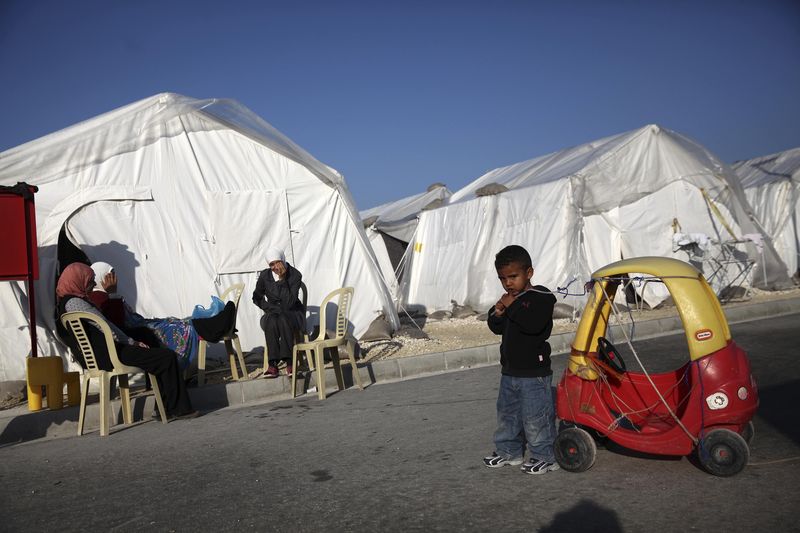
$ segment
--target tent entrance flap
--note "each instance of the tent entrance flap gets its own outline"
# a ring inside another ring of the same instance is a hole
[[[213,259],[215,270],[218,274],[225,274],[241,272],[256,272],[266,268],[265,251],[270,247],[278,247],[283,249],[289,262],[293,262],[287,200],[285,190],[247,190],[245,191],[207,191],[208,210],[211,222]],[[251,228],[252,231],[242,232],[240,228]]]

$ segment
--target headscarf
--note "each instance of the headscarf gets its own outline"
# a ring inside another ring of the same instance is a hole
[[[283,251],[279,248],[273,248],[275,247],[267,249],[266,254],[266,259],[268,264],[274,261],[278,261],[285,262],[285,256]]]
[[[82,298],[88,297],[88,293],[91,289],[94,279],[94,271],[87,265],[83,263],[70,263],[64,270],[59,278],[56,290],[57,298],[63,298],[66,296],[74,296]]]
[[[114,267],[106,262],[95,262],[90,266],[94,273],[95,284],[94,290],[97,291],[106,292],[105,288],[102,287],[102,282],[106,275],[114,271]]]

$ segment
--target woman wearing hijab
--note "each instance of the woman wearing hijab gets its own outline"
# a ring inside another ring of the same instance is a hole
[[[180,367],[184,370],[197,357],[199,339],[196,331],[189,320],[172,317],[147,319],[134,311],[117,292],[117,276],[112,265],[104,262],[95,262],[90,266],[94,273],[96,285],[89,295],[89,299],[105,316],[110,321],[131,337],[154,347],[165,347],[177,353]]]
[[[276,248],[269,248],[267,252],[267,261],[269,268],[260,272],[252,298],[254,303],[264,311],[260,324],[264,331],[269,361],[266,376],[271,378],[279,376],[277,365],[281,359],[286,363],[287,376],[292,374],[291,362],[295,331],[304,328],[305,320],[305,310],[299,296],[302,275],[298,270],[286,262],[283,251]]]
[[[171,418],[191,418],[200,415],[192,406],[185,385],[179,371],[176,354],[167,348],[150,348],[145,344],[130,337],[113,324],[109,323],[119,359],[122,363],[140,368],[156,376],[162,394],[167,416]],[[95,274],[89,266],[82,263],[72,263],[66,267],[59,278],[56,290],[59,316],[67,312],[81,311],[90,313],[105,321],[102,313],[89,301],[89,295],[95,284]],[[88,331],[99,367],[105,370],[112,370],[112,364],[102,342],[94,342],[92,337],[99,339]],[[83,362],[73,335],[69,331],[65,339],[75,355]]]

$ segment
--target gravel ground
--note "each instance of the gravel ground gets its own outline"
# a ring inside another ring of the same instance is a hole
[[[416,324],[404,315],[401,319],[401,328],[391,340],[386,340],[360,343],[363,359],[369,361],[439,352],[497,343],[501,340],[489,330],[485,322],[485,317],[475,317],[434,319],[422,317],[414,319]],[[747,298],[725,304],[725,308],[765,301],[800,297],[800,287],[790,290],[767,292],[752,288]],[[676,315],[675,307],[669,306],[661,309],[633,309],[621,316],[625,322],[646,320]],[[576,330],[578,321],[569,319],[555,319],[553,333],[559,333]]]

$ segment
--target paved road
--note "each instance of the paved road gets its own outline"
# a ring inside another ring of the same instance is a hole
[[[479,460],[491,449],[498,367],[483,368],[338,393],[321,402],[311,397],[212,412],[198,419],[162,425],[150,422],[117,431],[103,440],[98,435],[38,441],[0,448],[0,530],[11,531],[194,531],[379,531],[383,530],[470,531],[785,531],[800,528],[797,489],[800,476],[800,417],[797,402],[800,379],[800,315],[733,325],[734,339],[749,352],[762,395],[750,465],[735,478],[716,478],[702,471],[685,458],[641,458],[600,449],[595,466],[583,475],[558,472],[530,477],[511,467],[490,471]],[[637,344],[649,364],[686,349],[682,337],[667,337]],[[565,359],[562,355],[555,366],[560,375]]]

